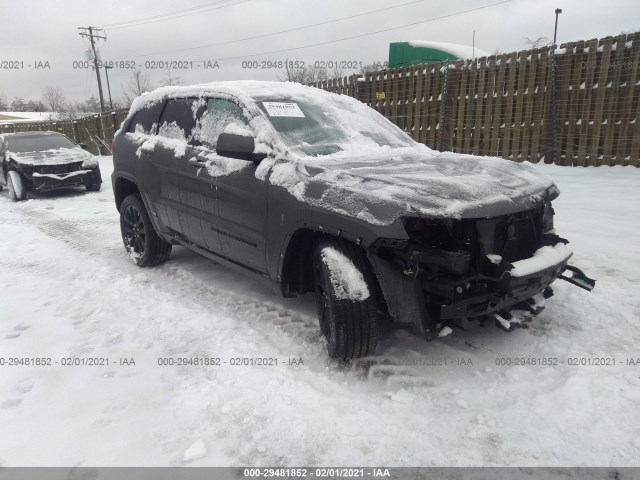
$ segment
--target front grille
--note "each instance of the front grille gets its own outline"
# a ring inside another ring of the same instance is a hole
[[[542,221],[543,213],[541,209],[536,209],[507,216],[497,224],[495,230],[495,252],[501,256],[508,262],[512,262],[531,257],[536,250],[542,246]]]
[[[50,165],[39,165],[35,166],[35,172],[42,174],[52,174],[61,175],[82,170],[82,163],[74,163],[72,164]]]

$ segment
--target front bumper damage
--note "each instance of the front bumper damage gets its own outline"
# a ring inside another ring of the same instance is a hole
[[[42,192],[64,188],[93,185],[102,183],[101,173],[98,166],[91,168],[84,168],[80,165],[75,166],[61,165],[53,166],[37,166],[27,173],[24,168],[22,174],[27,179],[29,188],[35,191]]]
[[[478,254],[472,255],[470,251],[460,250],[443,251],[427,249],[412,249],[408,242],[402,245],[402,254],[390,254],[390,249],[380,248],[385,242],[378,242],[370,252],[369,257],[376,273],[387,311],[397,324],[409,327],[428,340],[434,340],[445,326],[454,326],[465,329],[473,322],[483,324],[489,320],[503,330],[511,331],[542,311],[545,300],[553,295],[551,284],[558,278],[590,291],[595,287],[595,280],[589,278],[579,268],[567,264],[573,254],[566,246],[567,241],[553,234],[545,234],[541,240],[543,246],[537,249],[531,257],[509,262],[494,254],[480,273],[470,267],[477,263]]]

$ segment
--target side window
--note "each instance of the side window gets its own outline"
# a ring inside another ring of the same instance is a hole
[[[132,133],[138,130],[142,129],[146,132],[150,133],[157,118],[160,109],[164,103],[161,102],[142,109],[135,113],[134,117],[131,122],[127,131]]]
[[[195,100],[191,99],[169,99],[160,117],[159,124],[158,135],[169,138],[190,140],[192,133],[195,126],[194,104]]]
[[[248,121],[245,117],[241,108],[235,103],[229,100],[217,99],[209,99],[198,123],[198,127],[194,135],[194,139],[198,141],[203,145],[213,148],[216,147],[217,140],[219,135],[224,132],[230,133],[251,132]]]

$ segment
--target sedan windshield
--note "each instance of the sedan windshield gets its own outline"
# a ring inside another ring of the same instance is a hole
[[[5,141],[7,145],[7,149],[12,152],[17,153],[40,151],[65,148],[74,148],[78,146],[63,135],[57,134],[48,134],[46,135],[31,135],[9,136],[5,137]]]
[[[272,99],[258,99],[258,104],[270,122],[281,135],[288,146],[298,149],[309,155],[326,155],[344,150],[360,148],[387,146],[393,148],[410,147],[415,145],[414,141],[405,133],[376,111],[353,99],[344,99],[337,96],[309,96],[302,98]]]

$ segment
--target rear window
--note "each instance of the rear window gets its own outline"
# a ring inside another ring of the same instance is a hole
[[[153,125],[157,118],[160,109],[163,105],[163,103],[157,103],[157,104],[147,107],[141,109],[135,113],[134,117],[131,122],[127,131],[130,132],[135,132],[138,125],[146,132],[151,132]]]

